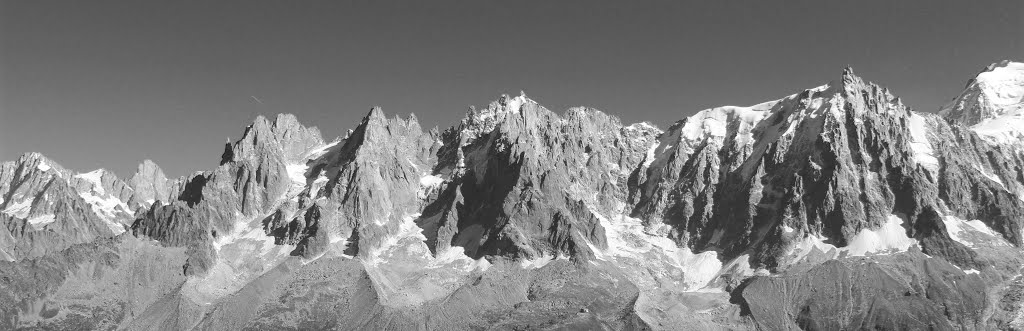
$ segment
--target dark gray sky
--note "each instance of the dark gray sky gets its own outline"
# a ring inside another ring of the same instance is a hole
[[[485,105],[502,93],[525,92],[557,113],[571,106],[586,105],[620,116],[625,122],[650,121],[662,127],[702,109],[722,105],[748,105],[785,96],[836,79],[847,64],[868,80],[882,83],[918,110],[933,111],[957,94],[968,79],[985,66],[1002,59],[1024,59],[1024,1],[708,1],[684,2],[484,1],[342,1],[293,3],[284,1],[0,1],[0,160],[13,160],[25,152],[38,151],[80,172],[104,166],[127,178],[142,159],[154,159],[171,177],[215,167],[227,137],[237,138],[257,114],[295,113],[304,124],[319,126],[328,140],[353,127],[374,104],[391,114],[417,114],[424,126],[449,126],[462,117],[469,105]]]

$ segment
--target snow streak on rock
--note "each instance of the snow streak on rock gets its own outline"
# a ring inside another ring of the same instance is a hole
[[[1017,247],[1024,243],[1024,145],[1018,137],[1024,66],[1006,61],[983,71],[940,116],[912,111],[888,90],[846,71],[830,83],[749,107],[727,106],[703,110],[662,130],[648,123],[625,124],[593,108],[575,107],[557,115],[524,95],[501,97],[483,109],[471,109],[454,128],[424,130],[414,116],[389,118],[377,107],[344,136],[325,143],[318,129],[301,125],[294,116],[258,117],[237,140],[227,142],[217,168],[169,180],[154,162],[145,160],[126,182],[103,169],[78,175],[35,153],[0,166],[0,256],[4,281],[37,273],[27,265],[52,265],[63,291],[101,280],[117,286],[87,293],[114,293],[109,315],[124,319],[90,328],[153,326],[188,329],[354,328],[367,329],[452,328],[454,321],[481,328],[726,329],[867,329],[897,325],[909,328],[983,329],[986,298],[1012,289],[993,289],[980,280],[1006,284],[1022,262]],[[55,286],[38,293],[0,294],[28,309],[53,302],[64,309],[77,309]],[[168,288],[141,299],[143,282],[169,264]],[[43,316],[0,304],[3,316]]]

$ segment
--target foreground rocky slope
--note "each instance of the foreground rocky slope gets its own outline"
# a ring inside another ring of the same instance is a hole
[[[347,135],[328,142],[290,115],[256,119],[236,142],[228,143],[216,169],[170,180],[149,160],[126,182],[103,170],[78,175],[35,153],[0,166],[0,208],[7,231],[0,231],[0,323],[4,328],[167,329],[655,329],[971,329],[1024,327],[1020,298],[1024,211],[1024,126],[1020,122],[1024,87],[1024,64],[1003,61],[987,68],[940,115],[915,112],[886,89],[863,80],[848,69],[828,84],[756,106],[710,108],[661,130],[647,123],[624,125],[614,117],[590,108],[572,108],[559,116],[523,95],[502,97],[484,109],[472,109],[458,125],[444,130],[422,128],[414,116],[389,118],[375,108]]]

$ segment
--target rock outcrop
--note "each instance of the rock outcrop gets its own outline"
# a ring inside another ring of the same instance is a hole
[[[303,126],[294,116],[258,117],[236,141],[226,143],[218,168],[169,180],[155,163],[145,160],[128,182],[103,169],[78,175],[34,153],[0,166],[0,258],[2,327],[206,329],[477,329],[600,329],[972,329],[1021,327],[1024,313],[1019,302],[1024,220],[1024,123],[1019,122],[1024,83],[1020,62],[1004,62],[986,69],[940,115],[914,111],[887,89],[859,78],[848,68],[829,84],[749,107],[726,106],[701,111],[662,130],[648,123],[626,124],[598,110],[578,106],[558,115],[525,96],[503,96],[483,109],[471,109],[455,127],[424,129],[415,116],[390,118],[375,107],[346,136],[325,142],[316,128]],[[34,269],[47,274],[40,286],[20,289]],[[77,293],[70,288],[86,283],[100,284]]]
[[[131,202],[134,205],[151,205],[157,201],[167,202],[171,200],[171,192],[172,184],[158,165],[150,160],[146,160],[138,166],[138,171],[129,179],[129,184],[132,188],[134,192],[133,198]]]

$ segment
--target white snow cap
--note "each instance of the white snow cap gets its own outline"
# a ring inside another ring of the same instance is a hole
[[[972,130],[989,140],[998,143],[1017,143],[1024,138],[1024,63],[1018,62],[1005,61],[992,65],[985,71],[979,74],[963,93],[939,113],[947,116],[958,111],[966,111],[979,112],[977,122],[968,122]]]
[[[1024,107],[1024,67],[1024,63],[1007,61],[1004,66],[994,65],[991,70],[980,73],[975,80],[980,87],[987,101],[998,109],[997,113],[1004,115],[1015,114],[1019,114]]]

